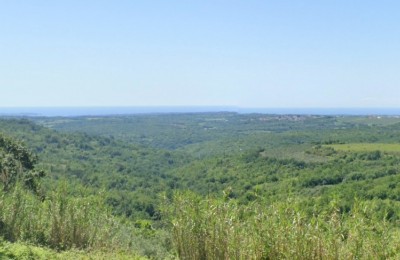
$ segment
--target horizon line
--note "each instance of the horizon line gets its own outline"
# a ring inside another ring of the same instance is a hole
[[[74,106],[68,107],[57,106],[53,107],[0,107],[0,116],[35,117],[67,117],[90,116],[106,116],[156,114],[174,114],[197,113],[221,113],[226,112],[242,114],[259,114],[282,115],[305,115],[338,116],[400,116],[400,107],[296,107],[250,107],[228,106],[90,106],[82,107]]]

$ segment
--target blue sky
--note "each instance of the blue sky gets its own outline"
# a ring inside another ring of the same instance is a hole
[[[0,2],[0,82],[1,98],[0,107],[43,106],[225,106],[260,107],[400,107],[400,1],[344,1],[340,0],[330,1],[237,1],[233,0],[165,1],[83,1],[5,0]]]

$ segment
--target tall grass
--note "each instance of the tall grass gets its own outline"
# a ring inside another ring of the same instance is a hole
[[[140,255],[157,259],[168,259],[172,258],[169,234],[163,230],[155,230],[149,225],[143,228],[137,228],[130,220],[113,216],[110,209],[106,206],[105,200],[101,194],[91,195],[83,190],[79,192],[73,190],[71,186],[64,182],[57,189],[48,192],[44,200],[27,190],[21,185],[17,185],[11,192],[0,192],[0,241],[2,237],[7,241],[29,243],[54,249],[58,251],[75,250],[83,250],[92,254],[121,255],[134,258]]]
[[[2,193],[0,199],[0,232],[7,240],[12,241],[24,240],[58,249],[76,248],[81,249],[94,247],[99,248],[110,246],[110,237],[113,237],[115,230],[117,230],[118,223],[112,216],[109,210],[105,207],[101,197],[97,196],[74,197],[67,194],[67,186],[62,185],[56,190],[51,192],[44,201],[22,188],[18,185],[11,193]]]
[[[244,206],[239,206],[235,200],[225,199],[203,198],[190,193],[177,193],[165,211],[170,220],[175,250],[181,259],[386,259],[400,257],[399,231],[391,224],[382,219],[375,218],[373,203],[357,202],[349,214],[340,214],[337,205],[333,202],[329,210],[309,216],[302,209],[299,202],[289,200],[284,202],[268,205],[260,201]]]

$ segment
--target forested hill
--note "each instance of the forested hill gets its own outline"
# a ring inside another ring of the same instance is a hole
[[[382,151],[382,159],[375,161],[368,160],[368,155],[350,151],[337,151],[325,145],[336,143],[399,143],[400,118],[394,117],[375,117],[276,115],[221,113],[202,113],[198,114],[143,115],[121,116],[57,118],[32,118],[35,122],[25,119],[2,120],[1,131],[27,143],[40,156],[40,167],[48,171],[51,179],[66,178],[79,182],[91,189],[107,189],[108,201],[117,214],[147,218],[157,218],[157,198],[161,192],[169,192],[175,189],[191,189],[203,194],[218,193],[227,188],[232,188],[232,196],[248,201],[261,192],[272,199],[286,196],[285,191],[289,189],[296,194],[321,194],[331,190],[349,189],[353,197],[353,184],[364,181],[366,186],[371,186],[371,178],[382,183],[381,177],[397,175],[396,155]],[[372,189],[357,191],[371,199],[385,187],[377,185]],[[363,172],[362,177],[357,177],[359,172]],[[393,188],[385,193],[393,193]]]
[[[171,152],[164,150],[145,147],[125,142],[112,137],[104,137],[80,133],[61,133],[45,127],[38,125],[31,121],[24,119],[0,120],[0,131],[18,140],[22,141],[39,156],[38,167],[48,172],[47,185],[52,181],[59,179],[65,179],[78,182],[93,190],[104,189],[108,191],[108,201],[113,207],[116,213],[127,215],[138,214],[145,218],[153,217],[154,213],[154,200],[159,193],[166,190],[168,170],[187,163],[190,157],[180,152]]]

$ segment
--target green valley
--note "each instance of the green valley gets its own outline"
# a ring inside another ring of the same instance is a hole
[[[400,228],[400,118],[393,116],[339,116],[240,114],[230,112],[207,113],[144,114],[113,116],[47,117],[3,117],[0,121],[0,238],[0,257],[11,259],[147,259],[383,259],[400,257]]]

